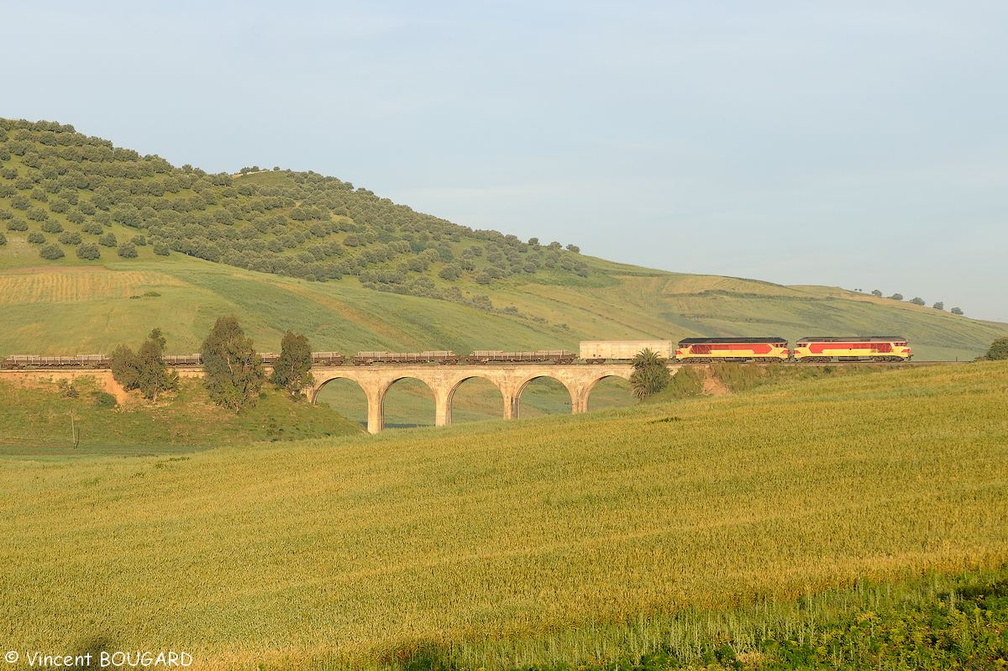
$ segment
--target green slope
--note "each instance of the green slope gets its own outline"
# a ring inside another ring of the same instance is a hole
[[[677,338],[700,335],[776,335],[792,340],[808,334],[899,333],[910,339],[919,358],[971,360],[1008,331],[1008,325],[975,321],[928,308],[826,287],[787,287],[751,280],[661,272],[585,257],[558,244],[543,245],[488,231],[474,231],[393,203],[338,179],[287,170],[211,176],[191,167],[175,168],[157,156],[143,156],[57,124],[0,120],[0,228],[7,240],[0,248],[0,356],[12,353],[101,353],[158,325],[167,335],[172,352],[194,352],[218,315],[236,314],[261,350],[275,350],[287,328],[305,333],[317,350],[509,349],[576,348],[580,339]],[[97,260],[81,260],[75,251],[92,243],[102,255]],[[135,259],[120,257],[118,248],[139,236]],[[54,244],[65,256],[48,262],[39,251]],[[96,244],[112,233],[117,247]],[[27,238],[39,235],[47,242],[33,245]]]

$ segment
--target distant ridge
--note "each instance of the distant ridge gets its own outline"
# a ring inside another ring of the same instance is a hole
[[[911,342],[917,359],[973,359],[1008,332],[1008,325],[974,320],[906,302],[832,287],[784,286],[758,280],[672,273],[582,256],[576,246],[470,229],[395,203],[344,181],[312,172],[246,168],[236,174],[209,174],[190,166],[174,167],[158,156],[145,156],[57,123],[0,120],[0,354],[101,354],[159,325],[175,352],[195,352],[218,315],[236,314],[262,351],[275,350],[286,329],[306,334],[314,349],[328,351],[447,349],[458,351],[576,349],[580,340],[776,336],[793,341],[808,334],[899,333]],[[668,245],[669,266],[690,251]]]
[[[101,256],[130,253],[148,245],[156,255],[182,254],[242,268],[317,281],[356,277],[364,286],[398,293],[462,300],[459,284],[490,286],[503,278],[544,274],[565,278],[587,277],[591,271],[574,246],[555,242],[545,245],[493,231],[475,230],[412,210],[345,181],[311,172],[246,168],[236,174],[208,174],[187,164],[178,169],[162,158],[114,146],[110,141],[77,133],[72,126],[51,122],[0,120],[0,217],[8,230],[41,236],[55,258],[79,254],[82,247]],[[115,223],[132,230],[127,239],[107,237]]]

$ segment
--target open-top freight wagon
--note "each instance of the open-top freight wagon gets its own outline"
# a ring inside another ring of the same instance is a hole
[[[351,360],[355,366],[369,366],[377,363],[382,364],[424,364],[435,363],[445,365],[453,365],[459,363],[460,357],[452,351],[395,352],[379,351],[360,351]]]
[[[513,363],[544,363],[567,364],[574,362],[575,356],[572,352],[563,350],[513,351],[484,350],[477,350],[465,358],[466,362],[472,364]]]
[[[111,366],[108,356],[101,354],[90,354],[88,355],[54,356],[42,355],[10,355],[4,358],[0,367],[7,369],[34,369],[67,368],[107,369]]]

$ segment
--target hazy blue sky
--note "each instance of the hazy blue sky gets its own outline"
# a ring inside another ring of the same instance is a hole
[[[310,170],[339,177],[413,207],[473,227],[579,244],[586,254],[663,269],[896,292],[961,306],[969,316],[1007,321],[1008,169],[1008,2],[922,0],[578,2],[45,2],[0,1],[4,54],[0,117],[56,120],[130,148],[216,172],[254,165]]]

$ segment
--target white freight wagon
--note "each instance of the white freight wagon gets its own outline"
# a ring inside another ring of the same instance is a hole
[[[674,354],[674,343],[670,340],[606,340],[604,341],[581,341],[580,346],[580,359],[587,361],[630,360],[644,349],[648,349],[666,359],[671,358]]]

